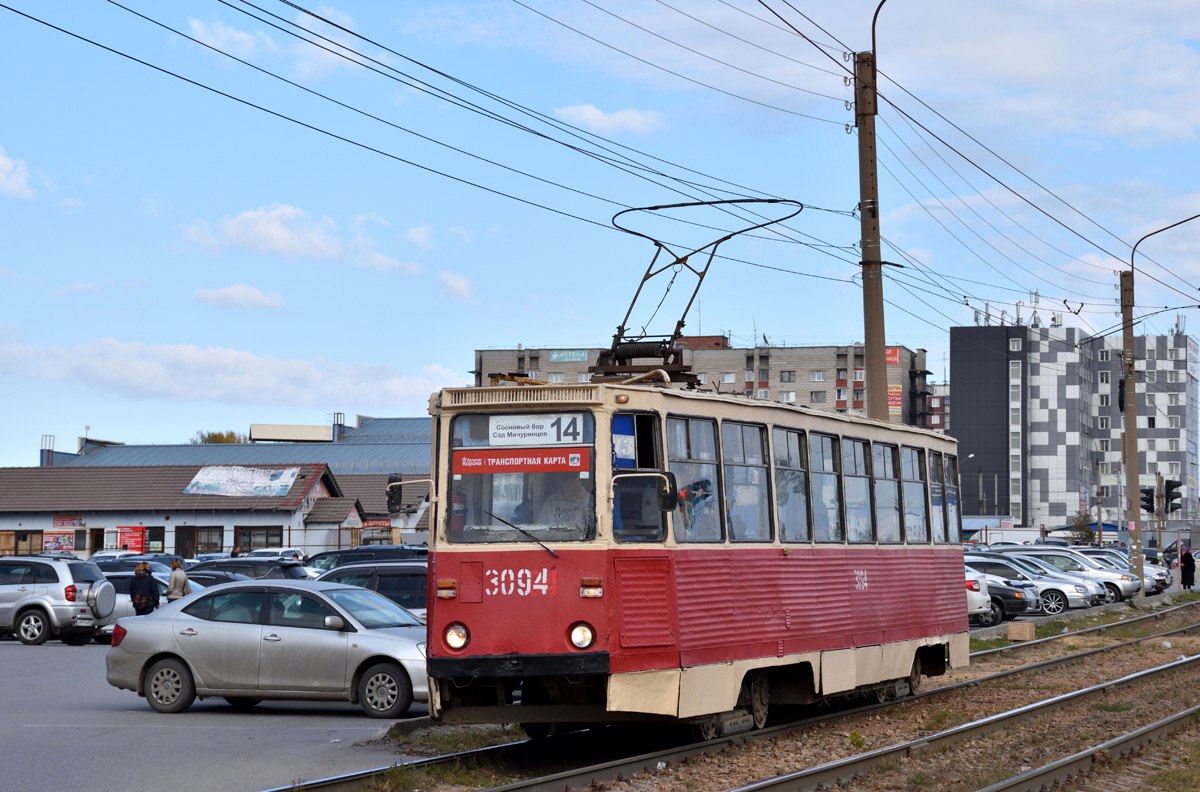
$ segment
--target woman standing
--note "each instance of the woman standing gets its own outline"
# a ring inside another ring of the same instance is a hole
[[[171,602],[191,593],[190,585],[186,573],[183,568],[182,562],[177,558],[171,559],[171,572],[166,594],[167,601]]]
[[[1185,547],[1181,553],[1179,561],[1181,576],[1181,587],[1185,590],[1191,590],[1194,584],[1195,578],[1195,561],[1189,547]]]
[[[159,583],[151,574],[149,564],[143,561],[136,566],[134,576],[130,583],[130,594],[135,613],[139,616],[149,614],[159,606]]]

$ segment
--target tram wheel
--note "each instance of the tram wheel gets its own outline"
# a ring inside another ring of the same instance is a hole
[[[920,687],[922,676],[922,671],[920,657],[919,655],[914,658],[911,670],[908,677],[909,695],[915,695],[918,691]]]
[[[760,730],[764,728],[768,720],[770,689],[768,675],[764,672],[757,672],[751,675],[750,686],[750,709],[754,724],[754,728]]]
[[[520,725],[530,739],[535,740],[542,740],[547,738],[553,734],[555,724],[551,723],[521,723]]]
[[[694,739],[700,742],[707,742],[716,739],[721,736],[721,730],[718,718],[714,716],[692,724],[691,728]]]

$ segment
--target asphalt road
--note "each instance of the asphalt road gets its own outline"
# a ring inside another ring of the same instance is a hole
[[[70,647],[53,640],[41,646],[26,646],[13,639],[0,640],[0,792],[82,789],[91,792],[124,792],[148,789],[175,792],[241,790],[250,792],[389,765],[407,758],[374,741],[392,722],[368,718],[354,705],[337,703],[265,702],[251,712],[234,712],[220,699],[198,700],[187,712],[175,715],[156,714],[136,693],[114,689],[105,681],[105,646]],[[415,705],[409,716],[424,716],[424,705]]]

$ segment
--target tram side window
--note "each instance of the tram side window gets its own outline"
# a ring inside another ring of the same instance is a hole
[[[879,542],[893,544],[902,542],[901,521],[901,511],[898,450],[896,446],[876,443],[873,447],[873,470],[875,493],[875,515]]]
[[[869,464],[870,460],[868,445],[865,441],[848,439],[844,439],[842,444],[843,452],[843,476],[845,495],[847,532],[850,543],[866,543],[874,541]]]
[[[658,490],[662,484],[662,477],[652,474],[662,470],[658,428],[660,419],[654,414],[623,413],[612,416],[612,463],[614,476],[619,476],[613,482],[613,533],[616,541],[622,543],[647,542],[661,542],[665,537],[665,515],[658,507]]]
[[[925,479],[924,453],[921,448],[901,447],[902,494],[904,515],[904,528],[906,541],[911,544],[927,544],[929,540],[929,531],[926,484]]]
[[[812,487],[812,510],[814,539],[818,542],[841,542],[845,539],[842,524],[842,500],[838,469],[840,459],[838,451],[839,439],[833,436],[809,434],[809,458]]]
[[[929,463],[930,513],[932,527],[933,543],[943,544],[947,542],[944,494],[944,477],[942,455],[937,452],[929,452]]]
[[[959,475],[957,459],[955,456],[945,455],[945,496],[947,523],[948,543],[957,544],[961,542],[961,518],[959,504]]]
[[[770,516],[768,480],[765,447],[765,429],[759,426],[725,422],[722,426],[722,453],[725,466],[724,488],[730,538],[733,542],[766,542],[772,539]]]
[[[705,419],[669,417],[667,423],[668,459],[670,470],[674,472],[680,488],[680,498],[674,519],[676,540],[680,542],[723,542],[717,461],[715,421]]]
[[[804,432],[776,428],[773,432],[777,521],[781,539],[785,542],[808,542],[811,538],[808,504],[808,485],[804,453],[806,446]]]

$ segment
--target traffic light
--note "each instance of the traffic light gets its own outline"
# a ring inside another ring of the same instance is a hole
[[[1181,510],[1182,493],[1180,492],[1182,485],[1181,481],[1166,479],[1163,483],[1164,487],[1163,502],[1163,508],[1164,514],[1169,514]]]
[[[402,492],[402,476],[398,474],[390,474],[388,477],[388,483],[386,489],[388,513],[394,514],[402,510],[401,496]]]
[[[1155,513],[1155,487],[1144,487],[1139,490],[1141,494],[1141,509],[1146,512],[1151,514]]]

